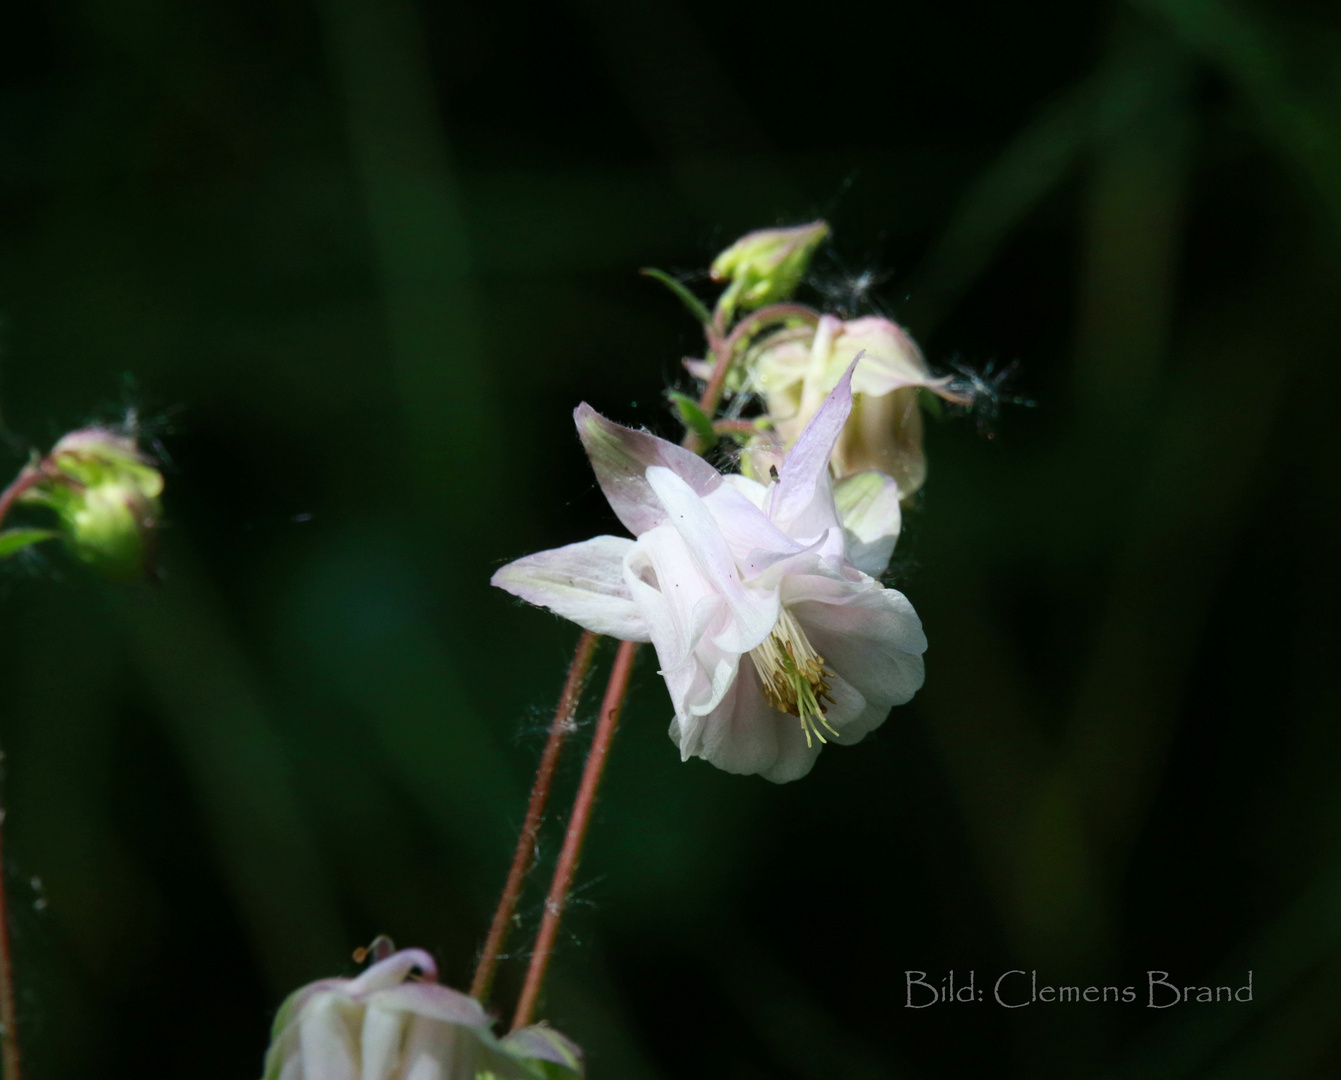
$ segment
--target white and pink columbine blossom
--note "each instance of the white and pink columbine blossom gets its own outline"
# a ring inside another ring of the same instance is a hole
[[[495,573],[493,584],[595,632],[654,645],[675,711],[670,733],[685,760],[698,756],[725,770],[785,782],[806,775],[826,742],[855,743],[884,721],[891,706],[907,702],[923,683],[925,640],[920,621],[906,597],[870,576],[883,570],[889,551],[862,548],[864,568],[854,565],[849,545],[890,531],[879,515],[898,512],[897,496],[865,498],[847,523],[839,516],[830,482],[829,459],[852,406],[850,367],[799,437],[769,484],[719,472],[701,458],[665,440],[612,423],[584,404],[574,412],[578,430],[608,501],[635,539],[605,536],[519,559]]]
[[[847,321],[823,314],[815,327],[783,332],[752,351],[746,364],[750,386],[764,396],[776,438],[785,446],[791,445],[848,368],[857,363],[851,379],[855,405],[835,445],[830,466],[839,478],[875,470],[893,478],[905,498],[915,493],[925,480],[926,466],[922,448],[922,419],[918,392],[924,388],[950,401],[965,401],[948,377],[933,377],[916,343],[902,327],[885,317],[869,316]]]
[[[291,994],[278,1013],[265,1063],[264,1080],[476,1080],[482,1073],[503,1080],[535,1080],[555,1076],[578,1078],[583,1074],[580,1050],[566,1038],[544,1025],[534,1025],[497,1040],[491,1032],[491,1020],[477,1000],[436,982],[436,968],[432,957],[422,950],[406,948],[374,964],[355,979],[334,978],[317,981]]]

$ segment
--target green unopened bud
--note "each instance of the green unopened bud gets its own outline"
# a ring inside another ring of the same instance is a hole
[[[97,572],[115,580],[128,581],[151,573],[155,535],[160,513],[159,497],[164,485],[162,474],[140,453],[133,439],[96,426],[65,435],[45,458],[28,469],[41,472],[44,477],[21,497],[23,501],[47,506],[57,514],[62,538],[73,555]]]
[[[827,223],[822,220],[798,227],[760,230],[747,234],[721,253],[711,266],[711,277],[718,282],[730,281],[730,285],[718,306],[729,311],[736,307],[747,310],[788,299],[800,284],[815,250],[830,232]]]

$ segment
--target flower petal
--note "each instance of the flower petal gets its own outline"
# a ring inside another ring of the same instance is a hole
[[[736,484],[724,484],[701,500],[712,516],[728,546],[742,576],[748,580],[763,568],[752,564],[752,554],[759,553],[790,555],[805,550],[807,546],[798,542],[779,529],[750,497],[750,493],[739,489]],[[752,483],[741,476],[734,479]]]
[[[361,1042],[361,1080],[391,1080],[399,1064],[402,1041],[408,1016],[402,1011],[395,1009],[384,1009],[374,1002],[367,1007],[363,1020]]]
[[[778,752],[773,764],[761,773],[764,778],[774,783],[787,783],[804,777],[811,771],[821,751],[823,745],[814,737],[808,745],[799,719],[785,714],[775,713],[784,721],[776,727]]]
[[[725,603],[733,616],[731,624],[721,629],[714,639],[721,649],[742,653],[757,646],[767,637],[778,617],[779,605],[777,593],[745,589],[730,549],[709,508],[688,483],[668,468],[654,465],[647,470],[647,480],[666,510],[670,523],[679,533],[703,578]],[[752,511],[747,499],[740,502]]]
[[[342,982],[345,992],[356,997],[401,984],[412,971],[417,969],[430,980],[437,980],[436,964],[431,955],[422,949],[409,948],[398,951],[371,965],[359,976],[346,982],[335,980],[331,982]]]
[[[425,982],[406,982],[398,986],[380,991],[370,999],[370,1005],[374,1004],[381,1009],[410,1013],[429,1019],[463,1027],[486,1030],[490,1027],[490,1019],[478,1001],[464,993],[437,983]]]
[[[508,1053],[525,1060],[550,1062],[581,1076],[583,1072],[583,1058],[581,1049],[567,1037],[545,1024],[541,1023],[516,1030],[505,1036],[500,1044]]]
[[[623,573],[624,560],[635,541],[614,536],[598,536],[593,539],[521,558],[502,568],[492,576],[491,583],[533,604],[539,605],[594,632],[625,640],[650,641],[647,624],[630,595]]]
[[[696,494],[706,495],[721,484],[723,478],[713,467],[696,454],[649,433],[638,431],[613,423],[583,402],[573,413],[578,432],[606,498],[622,523],[636,536],[667,521],[666,512],[647,483],[646,472],[650,466],[665,466],[687,483]]]
[[[752,662],[741,663],[738,677],[713,711],[705,717],[699,730],[690,739],[673,724],[670,737],[680,745],[683,759],[699,757],[730,773],[743,774],[763,773],[775,764],[778,754],[778,727],[784,717],[766,703],[759,688],[758,677]]]
[[[358,1069],[359,1054],[356,1031],[362,1009],[354,1000],[339,992],[324,992],[311,997],[300,1020],[300,1038],[304,1077],[326,1080],[359,1080]]]
[[[894,705],[906,703],[923,684],[926,640],[919,618],[903,594],[870,581],[863,586],[815,576],[788,579],[786,600],[790,612],[804,630],[812,645],[825,659],[827,666],[859,691],[872,705]]]
[[[779,482],[770,490],[769,517],[793,538],[811,540],[838,523],[828,479],[829,460],[835,443],[852,408],[851,381],[853,369],[851,364],[834,389],[815,413],[784,461],[779,473]]]
[[[848,560],[862,572],[875,577],[886,570],[901,528],[900,490],[895,480],[879,472],[870,471],[845,477],[833,487],[834,501],[846,536]]]

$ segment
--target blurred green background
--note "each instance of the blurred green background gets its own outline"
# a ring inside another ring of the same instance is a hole
[[[586,1047],[592,1078],[1329,1077],[1341,1074],[1341,762],[1336,505],[1341,228],[1341,11],[1323,2],[897,3],[838,8],[697,0],[463,3],[42,0],[10,11],[0,43],[0,394],[11,470],[66,429],[134,410],[169,459],[160,587],[104,587],[53,552],[5,565],[2,577],[6,846],[29,1077],[257,1077],[274,1007],[297,984],[354,969],[350,952],[379,933],[434,951],[447,981],[464,987],[493,907],[576,629],[487,587],[493,569],[518,555],[617,529],[570,428],[578,401],[674,437],[663,393],[689,384],[678,361],[699,349],[695,326],[639,266],[693,272],[746,229],[827,216],[836,232],[807,296],[854,314],[879,309],[907,323],[937,368],[1020,364],[1010,391],[1038,405],[929,427],[930,481],[901,541],[896,579],[921,614],[931,641],[926,688],[859,749],[827,751],[809,779],[783,788],[677,760],[664,687],[643,655],[542,1012]],[[905,970],[986,983],[1016,967],[1052,984],[1138,985],[1137,1005],[904,1008]],[[1144,1008],[1148,968],[1186,984],[1255,982],[1252,1005]],[[514,946],[533,933],[562,822],[552,815]],[[557,809],[573,792],[589,723],[566,755]],[[526,957],[506,961],[495,1002],[510,1010]]]

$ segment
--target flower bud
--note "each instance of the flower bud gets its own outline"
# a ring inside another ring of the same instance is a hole
[[[264,1080],[400,1080],[405,1077],[431,1077],[435,1080],[475,1080],[483,1075],[503,1080],[577,1079],[584,1075],[580,1050],[567,1039],[543,1024],[524,1028],[500,1040],[492,1035],[490,1018],[476,999],[438,983],[434,959],[420,949],[406,949],[386,957],[353,979],[335,978],[318,981],[296,991],[282,1004],[273,1026],[271,1046],[266,1054]]]
[[[829,233],[829,227],[823,220],[797,227],[760,230],[747,234],[720,254],[711,266],[711,275],[714,281],[731,283],[719,305],[729,310],[737,307],[750,310],[789,298],[800,284],[814,251]]]
[[[925,480],[926,467],[922,449],[922,421],[918,398],[923,387],[948,400],[959,400],[946,378],[933,378],[916,344],[900,326],[888,319],[873,316],[844,321],[825,314],[813,330],[792,331],[767,340],[746,359],[751,383],[765,397],[773,426],[784,445],[790,446],[851,363],[860,356],[852,380],[854,405],[830,460],[837,478],[873,470],[894,478],[903,499],[917,491]]]
[[[27,467],[44,476],[20,498],[24,502],[48,506],[58,515],[63,540],[74,556],[96,571],[115,580],[132,580],[151,572],[155,535],[160,513],[159,497],[164,484],[162,475],[138,449],[133,439],[102,428],[91,427],[66,434],[41,463]]]

